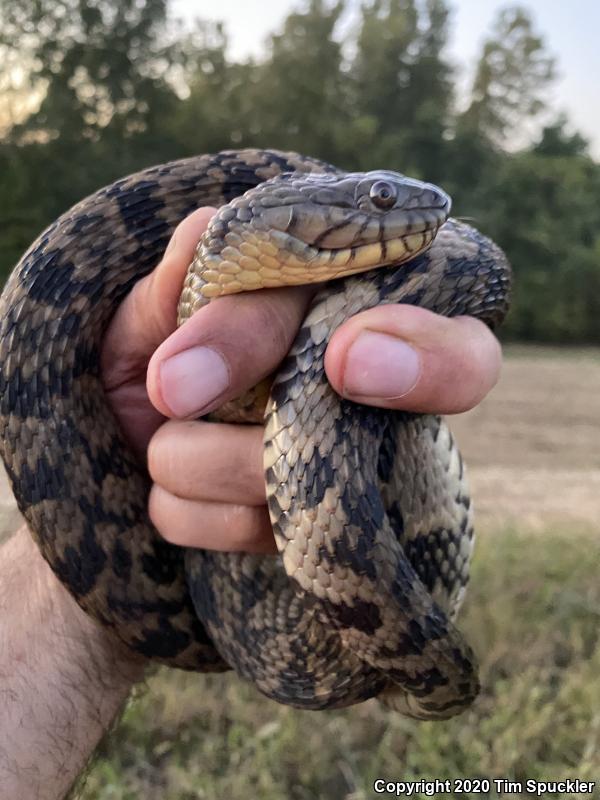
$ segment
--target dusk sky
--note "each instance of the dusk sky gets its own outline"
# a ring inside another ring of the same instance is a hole
[[[596,0],[528,0],[522,4],[531,10],[538,30],[544,37],[549,50],[556,56],[559,76],[549,99],[553,108],[566,111],[575,128],[591,141],[594,155],[600,158],[600,104],[599,100],[600,54],[600,2]],[[268,33],[278,29],[289,12],[300,5],[297,0],[227,0],[217,3],[206,0],[173,0],[173,11],[178,16],[191,20],[196,16],[206,19],[220,19],[224,21],[230,37],[231,53],[236,58],[261,54]],[[449,55],[459,69],[460,86],[468,82],[471,68],[480,50],[481,44],[497,11],[510,4],[499,0],[455,0],[451,4],[452,10]],[[356,9],[360,7],[359,0],[351,0],[349,12],[340,26],[341,37],[356,21]]]

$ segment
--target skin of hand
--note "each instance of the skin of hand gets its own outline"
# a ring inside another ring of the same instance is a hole
[[[62,800],[86,765],[101,739],[118,715],[134,684],[143,678],[145,663],[81,610],[44,561],[27,528],[23,527],[0,547],[0,721],[0,797],[13,800]]]
[[[172,543],[227,550],[272,552],[274,542],[266,510],[262,466],[262,427],[215,424],[194,419],[242,393],[275,370],[289,348],[314,292],[304,287],[260,292],[217,299],[176,331],[176,307],[182,281],[196,245],[215,209],[203,208],[181,222],[158,268],[138,283],[118,309],[106,335],[101,359],[106,393],[126,436],[142,460],[146,459],[154,484],[150,499],[150,514],[160,533]],[[143,677],[144,663],[79,609],[44,561],[24,527],[0,548],[0,634],[0,677],[4,707],[0,719],[0,787],[11,800],[58,800],[64,797],[123,704],[133,684]],[[359,313],[334,333],[326,355],[326,372],[335,390],[346,397],[379,406],[424,412],[453,413],[475,406],[495,384],[499,374],[501,358],[498,341],[482,323],[466,317],[449,320],[412,306],[387,306]]]

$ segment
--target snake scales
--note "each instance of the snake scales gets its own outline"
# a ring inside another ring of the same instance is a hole
[[[136,651],[169,665],[206,672],[234,668],[274,699],[304,708],[341,707],[377,695],[394,708],[420,718],[445,718],[465,709],[479,690],[473,654],[452,622],[462,600],[472,544],[471,509],[462,460],[444,423],[438,417],[397,414],[355,405],[336,396],[324,378],[323,355],[331,330],[360,309],[391,302],[413,303],[447,315],[472,314],[494,326],[508,307],[509,267],[498,248],[471,227],[446,218],[450,204],[441,190],[384,172],[349,175],[319,161],[291,153],[248,149],[192,158],[155,167],[115,182],[73,207],[39,236],[11,275],[0,301],[0,434],[2,455],[19,505],[47,561],[81,606]],[[268,501],[280,557],[182,551],[163,542],[154,531],[147,515],[148,477],[127,446],[104,397],[98,359],[103,334],[120,300],[158,261],[176,224],[200,205],[222,206],[188,275],[179,310],[182,319],[217,293],[312,280],[393,264],[322,288],[274,382],[266,414],[265,461]]]

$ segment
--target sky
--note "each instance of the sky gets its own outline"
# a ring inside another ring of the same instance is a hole
[[[596,158],[600,158],[600,0],[521,0],[520,4],[530,9],[538,32],[543,36],[547,47],[557,60],[558,78],[548,100],[554,109],[565,111],[573,126],[589,140]],[[223,0],[219,3],[208,0],[172,0],[175,15],[190,21],[197,17],[224,21],[229,35],[231,56],[240,59],[249,55],[260,56],[269,33],[279,29],[287,15],[301,4],[301,0]],[[469,69],[475,62],[483,41],[498,10],[514,3],[507,0],[449,0],[452,10],[449,56],[458,68],[459,85],[468,85]],[[359,0],[349,0],[350,10],[339,31],[349,30],[356,18],[353,8],[359,7]]]

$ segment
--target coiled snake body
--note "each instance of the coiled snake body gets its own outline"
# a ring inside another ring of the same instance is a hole
[[[388,172],[349,174],[298,154],[248,150],[187,159],[152,168],[114,183],[81,202],[49,227],[25,254],[6,285],[0,307],[0,410],[2,455],[19,505],[46,559],[83,608],[138,652],[173,666],[206,671],[234,668],[274,699],[305,708],[341,707],[377,695],[394,708],[420,718],[443,718],[459,712],[473,700],[479,688],[472,653],[452,623],[463,596],[472,544],[471,510],[462,461],[447,428],[439,418],[386,412],[353,404],[336,396],[324,376],[323,356],[331,331],[355,312],[381,303],[410,302],[447,315],[472,314],[493,325],[504,316],[510,271],[500,250],[475,230],[448,217],[449,202],[441,190]],[[222,206],[200,246],[179,304],[182,320],[214,295],[264,286],[325,280],[379,266],[365,274],[329,284],[319,292],[289,354],[275,379],[266,411],[265,470],[269,506],[280,557],[184,552],[163,542],[154,531],[147,515],[148,476],[128,447],[105,400],[98,362],[103,333],[117,306],[136,281],[156,265],[176,224],[199,205]]]

